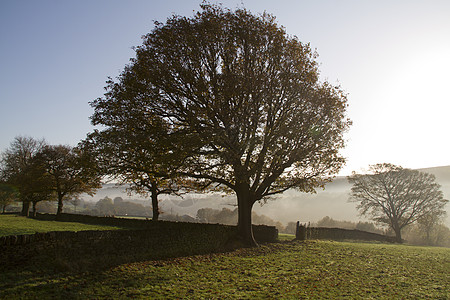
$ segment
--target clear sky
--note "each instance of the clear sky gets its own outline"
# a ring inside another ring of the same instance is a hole
[[[284,26],[289,34],[296,35],[303,42],[308,42],[318,51],[322,79],[339,84],[348,92],[349,106],[348,114],[354,123],[347,135],[347,146],[343,153],[349,160],[341,174],[345,175],[374,163],[389,162],[412,168],[418,168],[450,165],[450,1],[378,0],[301,0],[293,1],[277,0],[222,0],[224,6],[232,8],[244,6],[255,13],[266,11],[275,15],[279,23]],[[134,54],[132,47],[141,45],[141,36],[153,29],[153,20],[164,21],[173,13],[190,16],[198,9],[201,1],[187,0],[142,1],[138,0],[76,0],[70,1],[50,0],[0,0],[0,152],[8,147],[15,136],[22,135],[46,139],[48,143],[76,145],[92,129],[89,118],[93,111],[88,102],[102,96],[107,76],[116,77]]]

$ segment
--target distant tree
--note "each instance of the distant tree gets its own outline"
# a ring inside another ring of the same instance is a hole
[[[328,227],[333,228],[331,227],[336,227],[336,221],[329,217],[330,216],[326,216],[321,219],[322,220],[317,221],[317,227]]]
[[[296,222],[288,222],[288,223],[283,232],[285,233],[292,234],[296,234]]]
[[[253,224],[260,225],[275,226],[278,230],[280,232],[285,229],[282,223],[278,221],[276,221],[269,217],[265,215],[259,215],[254,212],[253,211],[252,216]]]
[[[238,207],[238,232],[243,242],[250,246],[256,245],[252,230],[252,208],[255,203],[292,188],[314,193],[314,188],[322,185],[345,163],[338,151],[344,146],[343,134],[351,123],[345,116],[347,104],[346,95],[339,87],[320,82],[316,53],[306,44],[287,34],[271,15],[265,14],[257,16],[244,9],[232,11],[216,5],[203,4],[200,11],[191,18],[173,16],[164,23],[156,23],[156,28],[145,37],[143,45],[137,48],[136,58],[126,67],[116,82],[108,82],[105,96],[92,102],[95,111],[92,117],[93,124],[106,126],[113,136],[117,129],[125,128],[123,136],[133,135],[136,131],[149,140],[156,139],[157,144],[170,146],[163,154],[174,154],[184,168],[176,173],[200,180],[200,186],[225,189],[236,194]],[[145,142],[136,144],[132,151],[138,155],[152,149]],[[155,136],[152,121],[164,122],[165,134]]]
[[[432,238],[433,232],[438,226],[439,225],[443,223],[443,220],[447,213],[443,210],[438,210],[433,213],[427,214],[417,220],[418,229],[423,232],[425,233],[426,244],[430,245],[437,244],[437,241],[433,241]]]
[[[25,137],[17,136],[11,143],[9,148],[2,153],[0,168],[0,176],[2,181],[16,188],[16,189],[19,194],[19,198],[22,203],[22,210],[21,214],[25,216],[29,216],[29,208],[33,198],[37,200],[35,190],[36,187],[40,188],[38,184],[34,184],[37,175],[36,164],[34,163],[34,159],[37,153],[42,149],[46,142],[42,140],[37,140],[30,137]]]
[[[450,247],[450,229],[442,222],[435,224],[430,230],[428,235],[423,226],[417,222],[408,226],[403,230],[402,235],[406,241],[411,244],[416,245],[423,245],[445,247]]]
[[[12,186],[5,183],[0,183],[0,204],[2,212],[3,213],[5,213],[6,207],[12,203],[19,196],[16,189]]]
[[[201,223],[212,223],[214,219],[214,216],[217,214],[217,210],[215,210],[211,208],[202,208],[198,210],[196,216],[197,221]]]
[[[69,146],[59,145],[54,146],[47,145],[36,154],[36,158],[44,169],[49,178],[51,191],[55,193],[58,203],[57,216],[62,213],[64,200],[85,193],[92,195],[97,189],[101,187],[101,177],[95,165],[96,161],[86,153],[78,148],[73,148]]]
[[[82,202],[82,200],[80,198],[76,197],[69,200],[69,202],[74,206],[74,210],[75,214],[77,212],[77,208]]]
[[[336,220],[328,216],[326,216],[321,219],[315,223],[312,224],[313,227],[317,226],[318,227],[336,228],[349,229],[356,229],[358,230],[370,232],[382,234],[383,232],[384,231],[376,227],[374,223],[368,222],[361,222],[361,221],[357,223],[355,222],[343,220]]]
[[[435,226],[433,231],[435,236],[435,245],[437,246],[441,246],[450,248],[450,228],[449,228],[442,223],[440,223]]]
[[[433,214],[438,214],[442,212],[448,200],[445,200],[439,184],[435,183],[435,176],[427,173],[409,169],[405,169],[399,166],[384,163],[370,166],[368,174],[358,174],[354,173],[347,179],[352,185],[350,201],[359,203],[357,208],[362,215],[366,215],[378,223],[388,225],[394,232],[398,242],[402,242],[401,232],[406,226],[426,217]]]
[[[376,233],[382,234],[383,232],[381,229],[376,227],[374,223],[370,222],[363,222],[359,221],[355,226],[355,229],[363,231],[371,232]]]
[[[141,216],[149,216],[149,210],[141,204],[128,201],[124,201],[121,197],[115,197],[113,201],[114,205],[114,210],[116,215],[122,215]]]
[[[222,210],[218,210],[217,214],[215,216],[213,223],[219,223],[229,225],[236,225],[238,222],[238,210],[237,208],[232,210],[227,208],[222,208]]]
[[[202,223],[217,223],[229,225],[235,225],[238,220],[238,209],[231,210],[227,208],[222,208],[222,210],[215,209],[209,208],[202,208],[197,211],[196,221]],[[276,221],[267,216],[263,215],[259,215],[253,212],[252,215],[252,219],[254,220],[254,224],[258,224],[271,226],[275,226],[280,232],[285,229],[281,222]]]
[[[42,213],[56,214],[57,204],[53,199],[53,201],[49,200],[45,200],[47,201],[43,201],[39,202],[36,208],[36,211]]]
[[[96,209],[98,210],[99,214],[104,215],[115,215],[115,211],[113,202],[111,198],[107,197],[104,198],[99,200],[95,205]]]
[[[237,214],[237,209],[231,210],[227,208],[222,208],[221,210],[209,208],[203,208],[198,210],[196,218],[198,222],[205,223],[217,223],[229,225],[235,225],[237,222],[238,212]]]
[[[124,201],[122,197],[115,197],[113,200],[114,205],[116,206],[122,204]]]

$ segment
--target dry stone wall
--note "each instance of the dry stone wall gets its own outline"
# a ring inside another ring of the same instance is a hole
[[[337,228],[311,227],[307,227],[303,225],[297,225],[296,239],[300,240],[311,239],[336,240],[357,240],[376,241],[394,243],[396,242],[395,237],[378,234],[359,230],[353,230]]]
[[[52,232],[0,237],[0,263],[4,266],[22,264],[31,260],[48,259],[55,259],[64,261],[86,257],[100,259],[112,258],[120,262],[136,261],[146,259],[154,259],[210,253],[229,250],[237,245],[232,242],[236,234],[236,227],[217,224],[208,224],[173,222],[163,221],[154,222],[147,220],[139,220],[112,218],[105,218],[63,214],[60,220],[66,221],[110,225],[131,228],[123,230],[64,232]],[[277,240],[278,232],[276,228],[271,226],[254,226],[255,239],[260,242],[272,242]],[[41,214],[36,217],[42,220],[48,220],[55,219],[54,215]]]

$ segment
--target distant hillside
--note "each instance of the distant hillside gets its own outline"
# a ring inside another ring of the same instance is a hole
[[[443,167],[439,167],[429,168],[419,169],[420,171],[430,173],[435,175],[436,177],[436,181],[442,186],[441,189],[443,192],[446,199],[450,200],[450,166],[441,166]],[[449,216],[450,214],[450,210],[448,210],[449,212]]]

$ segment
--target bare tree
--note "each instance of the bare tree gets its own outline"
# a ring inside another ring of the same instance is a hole
[[[430,245],[437,244],[438,240],[433,241],[432,237],[433,233],[439,226],[443,224],[443,220],[446,216],[446,212],[442,210],[439,210],[432,213],[425,215],[417,220],[418,229],[425,233],[426,244]]]
[[[370,166],[368,174],[358,174],[354,173],[348,177],[348,181],[353,184],[350,201],[357,202],[357,207],[362,215],[366,215],[376,222],[389,226],[395,233],[398,242],[402,242],[401,231],[404,227],[428,216],[435,214],[440,214],[448,201],[443,198],[443,194],[440,189],[440,185],[435,182],[435,176],[431,174],[415,170],[407,169],[390,164],[385,163]]]

